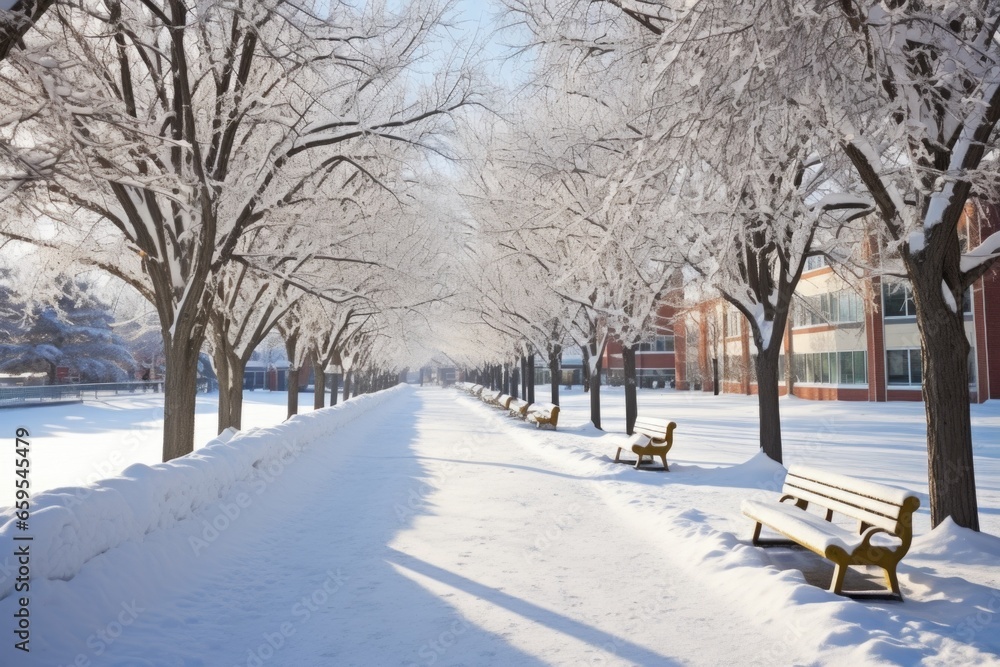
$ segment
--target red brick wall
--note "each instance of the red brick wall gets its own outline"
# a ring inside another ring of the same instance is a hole
[[[1000,267],[995,266],[980,282],[982,294],[982,318],[984,330],[984,336],[980,339],[977,332],[977,338],[984,341],[980,355],[982,362],[979,367],[980,385],[983,389],[984,396],[982,400],[1000,398]]]
[[[922,401],[922,391],[918,389],[888,389],[886,393],[888,401]]]
[[[680,318],[674,328],[675,333],[674,337],[675,347],[675,387],[680,390],[688,390],[690,387],[686,377],[686,364],[687,354],[685,328],[683,318]]]
[[[886,383],[884,329],[881,308],[881,277],[875,276],[869,279],[866,288],[867,296],[865,323],[868,353],[868,383],[867,400],[882,402],[887,400]]]
[[[868,401],[868,388],[862,388],[818,387],[797,385],[795,388],[795,395],[801,398],[812,400],[833,400],[856,401]]]

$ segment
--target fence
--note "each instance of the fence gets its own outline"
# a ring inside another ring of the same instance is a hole
[[[126,394],[137,394],[163,391],[163,381],[159,380],[109,383],[69,384],[34,386],[0,387],[0,407],[4,407],[74,399],[93,398]]]

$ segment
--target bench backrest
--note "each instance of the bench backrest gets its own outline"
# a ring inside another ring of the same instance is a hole
[[[671,443],[673,432],[676,427],[676,423],[667,419],[651,418],[638,415],[633,428],[633,433],[638,433],[649,437],[655,441],[662,442]]]
[[[522,399],[512,399],[508,405],[508,409],[521,413],[523,415],[531,404],[526,401]]]
[[[512,399],[512,397],[506,394],[501,394],[498,400],[500,406],[505,409],[508,407]]]
[[[906,490],[823,470],[799,465],[790,466],[783,487],[783,493],[821,506],[857,520],[865,524],[880,527],[908,541],[912,534],[912,514],[919,506],[919,498]]]

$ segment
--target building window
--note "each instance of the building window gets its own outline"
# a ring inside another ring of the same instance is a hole
[[[885,318],[915,316],[916,312],[911,289],[908,285],[901,283],[883,283],[883,313]]]
[[[838,363],[840,375],[839,384],[867,384],[868,379],[867,374],[866,352],[862,351],[847,351],[838,353]]]
[[[727,308],[726,317],[725,337],[729,338],[741,336],[741,331],[740,327],[741,321],[744,317],[740,311],[731,305]]]
[[[861,297],[854,290],[841,290],[841,291],[806,297],[797,297],[794,311],[793,326],[797,327],[829,324],[863,322],[865,312],[864,303]]]
[[[674,337],[671,335],[656,335],[652,341],[639,343],[638,352],[674,352]]]
[[[891,385],[920,385],[922,381],[921,372],[921,356],[919,347],[910,349],[892,349],[886,351],[887,373],[887,382]]]
[[[818,255],[820,256],[811,256],[806,259],[804,267],[804,271],[811,271],[827,266],[826,256]]]
[[[796,354],[793,358],[796,381],[804,383],[829,384],[867,384],[867,351],[844,351],[842,352],[831,352]]]
[[[900,317],[917,316],[911,288],[905,283],[883,283],[883,306],[884,317]],[[962,314],[972,314],[972,298],[971,287],[963,293],[962,308]]]

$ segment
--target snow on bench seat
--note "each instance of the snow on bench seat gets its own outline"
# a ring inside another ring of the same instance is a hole
[[[531,404],[525,400],[519,399],[512,399],[508,406],[508,409],[512,415],[524,419],[526,418],[527,412]]]
[[[558,405],[547,403],[535,403],[530,406],[527,411],[527,421],[534,423],[539,427],[544,426],[551,426],[553,430],[556,428],[560,409]]]
[[[783,495],[777,502],[745,500],[742,504],[743,513],[756,522],[752,541],[756,546],[763,543],[760,537],[762,527],[766,526],[798,544],[834,562],[835,568],[830,587],[831,592],[857,597],[875,597],[867,594],[842,593],[845,572],[851,565],[873,565],[883,568],[887,586],[893,598],[902,600],[895,568],[909,549],[912,538],[912,515],[919,506],[919,499],[908,491],[806,466],[790,466],[782,489]],[[835,513],[857,520],[857,531],[853,532],[832,522]],[[826,510],[823,518],[807,510],[811,504]],[[772,544],[788,543],[784,541],[767,540]]]
[[[823,517],[803,510],[791,503],[779,503],[744,500],[741,508],[744,515],[774,529],[795,542],[823,556],[829,547],[835,545],[846,551],[854,551],[863,541],[863,537],[859,534],[827,521]]]
[[[622,445],[618,447],[614,462],[632,463],[628,461],[621,461],[620,457],[622,450],[626,448],[636,454],[635,468],[639,469],[643,462],[643,457],[648,456],[652,463],[654,457],[660,457],[662,462],[664,471],[669,471],[666,456],[672,446],[673,433],[676,426],[675,422],[665,419],[637,415],[633,428],[633,435]]]

